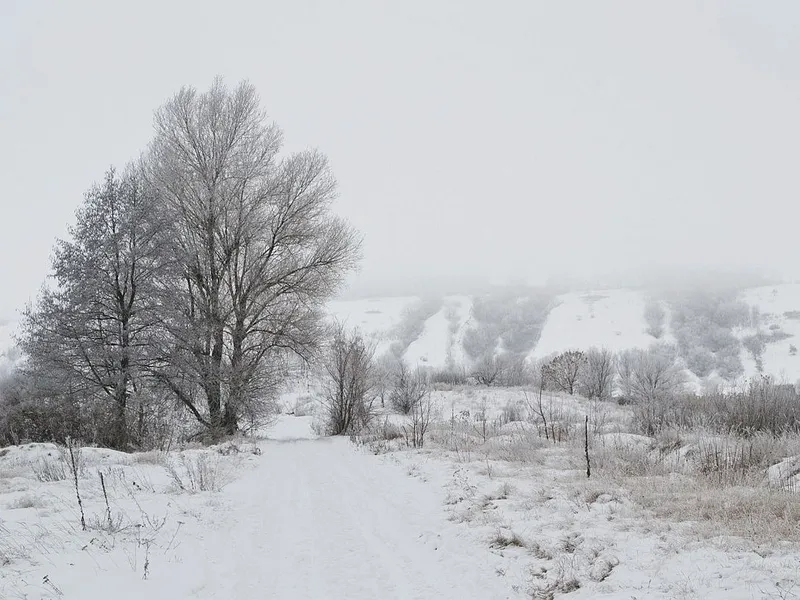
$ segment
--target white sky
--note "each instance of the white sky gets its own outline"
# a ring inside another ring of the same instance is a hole
[[[289,150],[314,145],[329,155],[340,183],[338,210],[365,234],[365,260],[356,284],[362,287],[404,281],[409,294],[420,281],[465,275],[484,279],[539,278],[562,271],[589,273],[650,265],[758,266],[796,276],[800,267],[800,3],[792,1],[498,1],[307,1],[277,2],[0,0],[0,317],[13,315],[35,293],[46,275],[53,239],[64,234],[84,191],[112,164],[120,165],[143,150],[151,134],[152,111],[185,83],[206,88],[217,73],[233,84],[247,77],[258,87],[268,112],[284,130]]]

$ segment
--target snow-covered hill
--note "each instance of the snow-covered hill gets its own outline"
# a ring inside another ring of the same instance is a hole
[[[750,326],[738,329],[736,333],[740,338],[760,334],[764,340],[762,360],[764,372],[792,384],[800,379],[800,295],[800,283],[779,285],[747,289],[740,297],[754,310],[755,318],[751,320]],[[743,349],[741,357],[747,373],[756,373],[756,361],[751,353]]]
[[[530,303],[526,310],[516,310],[531,298],[505,294],[477,296],[462,295],[433,299],[416,296],[386,297],[352,300],[337,300],[329,304],[329,314],[350,327],[357,327],[376,343],[377,355],[393,352],[401,354],[410,364],[438,368],[450,365],[470,367],[477,354],[489,350],[500,351],[513,345],[516,353],[537,359],[570,349],[605,347],[617,352],[632,348],[645,348],[657,341],[675,343],[677,330],[673,331],[670,304],[639,289],[611,289],[573,292]],[[743,368],[739,376],[750,377],[761,371],[789,383],[800,379],[800,283],[746,289],[730,297],[727,307],[734,302],[738,311],[749,315],[745,322],[728,329],[728,338],[737,338],[742,348],[732,350],[735,361],[737,354]],[[684,313],[683,346],[699,344],[707,327],[707,322],[697,322],[697,306]],[[14,355],[11,351],[14,322],[0,323],[0,371],[8,368]],[[655,304],[663,314],[663,326],[658,338],[654,337],[652,325],[646,314]],[[746,342],[755,335],[764,342],[758,363]],[[702,347],[701,352],[720,353],[712,344],[712,348]],[[687,337],[686,322],[697,330]]]
[[[646,332],[647,326],[644,320],[645,298],[641,291],[621,289],[616,290],[592,291],[566,294],[558,297],[558,304],[549,314],[539,342],[530,354],[531,358],[541,358],[555,353],[573,349],[584,349],[594,346],[608,348],[616,352],[631,348],[645,348],[658,340]]]
[[[645,291],[633,289],[575,291],[552,298],[538,340],[527,351],[528,358],[534,360],[570,349],[605,347],[617,352],[633,348],[645,348],[656,342],[676,343],[676,336],[672,330],[672,308],[666,300],[655,298]],[[423,302],[419,297],[382,298],[332,303],[332,315],[356,325],[379,342],[378,352],[387,350],[395,343],[401,343],[407,362],[438,368],[451,363],[468,367],[471,361],[467,337],[483,324],[475,315],[476,298],[468,296],[451,296],[443,299],[426,313],[415,309]],[[732,295],[725,306],[735,305],[739,311],[755,315],[756,321],[729,328],[729,337],[742,341],[758,333],[764,341],[760,372],[792,383],[800,378],[800,284],[784,284],[774,286],[747,289]],[[700,346],[707,323],[696,320],[697,307],[684,313],[689,324],[684,323],[684,342],[690,346],[696,343],[701,351],[723,354],[730,349]],[[759,374],[759,368],[752,354],[743,346],[732,354],[738,354],[743,369],[738,373],[738,377],[751,377]],[[663,326],[657,338],[645,313],[655,305],[663,315]],[[489,347],[503,348],[502,335],[490,327],[483,327],[480,335],[497,335],[497,339],[483,340]],[[407,321],[424,316],[424,322],[419,323],[413,339],[403,341],[403,335],[414,329]],[[713,323],[717,308],[709,307],[709,320]],[[697,302],[691,293],[686,293],[687,303]],[[710,377],[717,372],[712,367]],[[693,375],[691,380],[703,379]]]

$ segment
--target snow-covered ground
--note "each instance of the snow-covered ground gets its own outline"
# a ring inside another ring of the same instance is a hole
[[[328,304],[328,313],[334,318],[352,328],[358,328],[363,334],[376,343],[376,354],[380,355],[388,351],[390,345],[395,339],[394,333],[396,328],[402,321],[404,312],[420,300],[417,296],[403,297],[371,298],[365,299],[341,301],[334,301]]]
[[[444,298],[441,309],[435,314],[426,320],[422,334],[410,344],[404,355],[405,360],[410,364],[438,368],[444,368],[450,360],[454,364],[466,364],[465,358],[461,341],[469,321],[472,301],[468,296],[451,296]]]
[[[560,427],[590,415],[594,475],[586,480],[581,444],[564,440],[555,445],[539,437],[536,426],[518,419],[525,402],[520,390],[472,389],[435,392],[439,418],[424,450],[403,449],[376,455],[371,444],[355,445],[346,438],[318,438],[312,432],[312,417],[282,417],[263,440],[230,442],[211,448],[129,455],[103,449],[83,448],[79,484],[88,530],[82,532],[74,485],[60,449],[50,444],[29,444],[0,450],[0,598],[33,600],[56,599],[252,599],[491,599],[560,598],[630,600],[793,598],[800,556],[795,544],[779,542],[766,531],[740,539],[712,520],[677,522],[638,502],[666,485],[663,500],[691,481],[677,472],[667,480],[619,478],[606,451],[657,453],[656,440],[624,432],[627,408],[561,396],[544,398],[549,418]],[[492,430],[486,437],[479,423],[484,410]]]
[[[761,314],[761,322],[758,328],[743,328],[737,332],[741,338],[759,331],[769,336],[774,329],[783,333],[782,339],[767,342],[763,356],[764,371],[783,381],[794,383],[800,379],[800,308],[800,284],[786,284],[749,289],[742,294],[742,299]],[[755,362],[750,354],[743,350],[742,361],[750,375],[756,372]]]
[[[346,438],[314,439],[310,418],[285,417],[258,446],[259,455],[243,444],[237,453],[231,445],[164,455],[127,455],[107,450],[84,448],[79,486],[89,531],[82,531],[72,477],[52,482],[41,481],[43,474],[65,468],[58,447],[46,443],[0,449],[0,598],[92,600],[96,598],[139,599],[335,599],[415,598],[437,600],[444,598],[502,599],[519,597],[495,571],[497,564],[487,547],[478,543],[466,529],[448,521],[439,488],[408,476],[405,468],[357,450]],[[189,493],[192,469],[202,464],[218,490]],[[186,489],[178,487],[168,469],[176,469]],[[99,475],[103,474],[109,501],[107,509]]]
[[[534,359],[571,349],[586,349],[594,346],[608,348],[616,352],[631,348],[646,348],[656,340],[645,332],[647,326],[644,320],[645,297],[641,291],[619,289],[566,294],[558,297],[556,306],[549,314],[539,342],[530,355]]]

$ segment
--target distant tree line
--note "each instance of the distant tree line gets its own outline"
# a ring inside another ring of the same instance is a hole
[[[52,280],[24,313],[18,343],[25,357],[20,368],[0,387],[0,442],[62,438],[68,435],[120,449],[157,445],[170,435],[168,423],[191,421],[196,430],[213,439],[256,424],[271,412],[276,391],[294,357],[309,361],[323,341],[322,308],[357,262],[360,244],[355,230],[331,211],[337,187],[325,156],[315,150],[282,155],[282,132],[266,118],[254,87],[245,82],[230,90],[218,79],[206,93],[185,87],[155,112],[155,135],[140,159],[120,170],[111,169],[88,191],[66,240],[58,241],[52,259]]]

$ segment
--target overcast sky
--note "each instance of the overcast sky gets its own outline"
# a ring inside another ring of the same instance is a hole
[[[205,90],[218,73],[232,84],[245,77],[257,85],[270,116],[284,129],[288,149],[316,146],[329,155],[341,188],[337,209],[364,233],[364,264],[356,283],[359,287],[399,280],[411,294],[419,282],[445,277],[540,279],[559,272],[589,273],[650,265],[757,266],[797,276],[800,267],[800,4],[794,1],[645,2],[437,1],[154,1],[120,2],[1,0],[0,15],[0,317],[13,315],[38,289],[46,274],[53,241],[64,234],[84,191],[112,164],[121,165],[144,149],[151,135],[152,111],[186,83]]]

